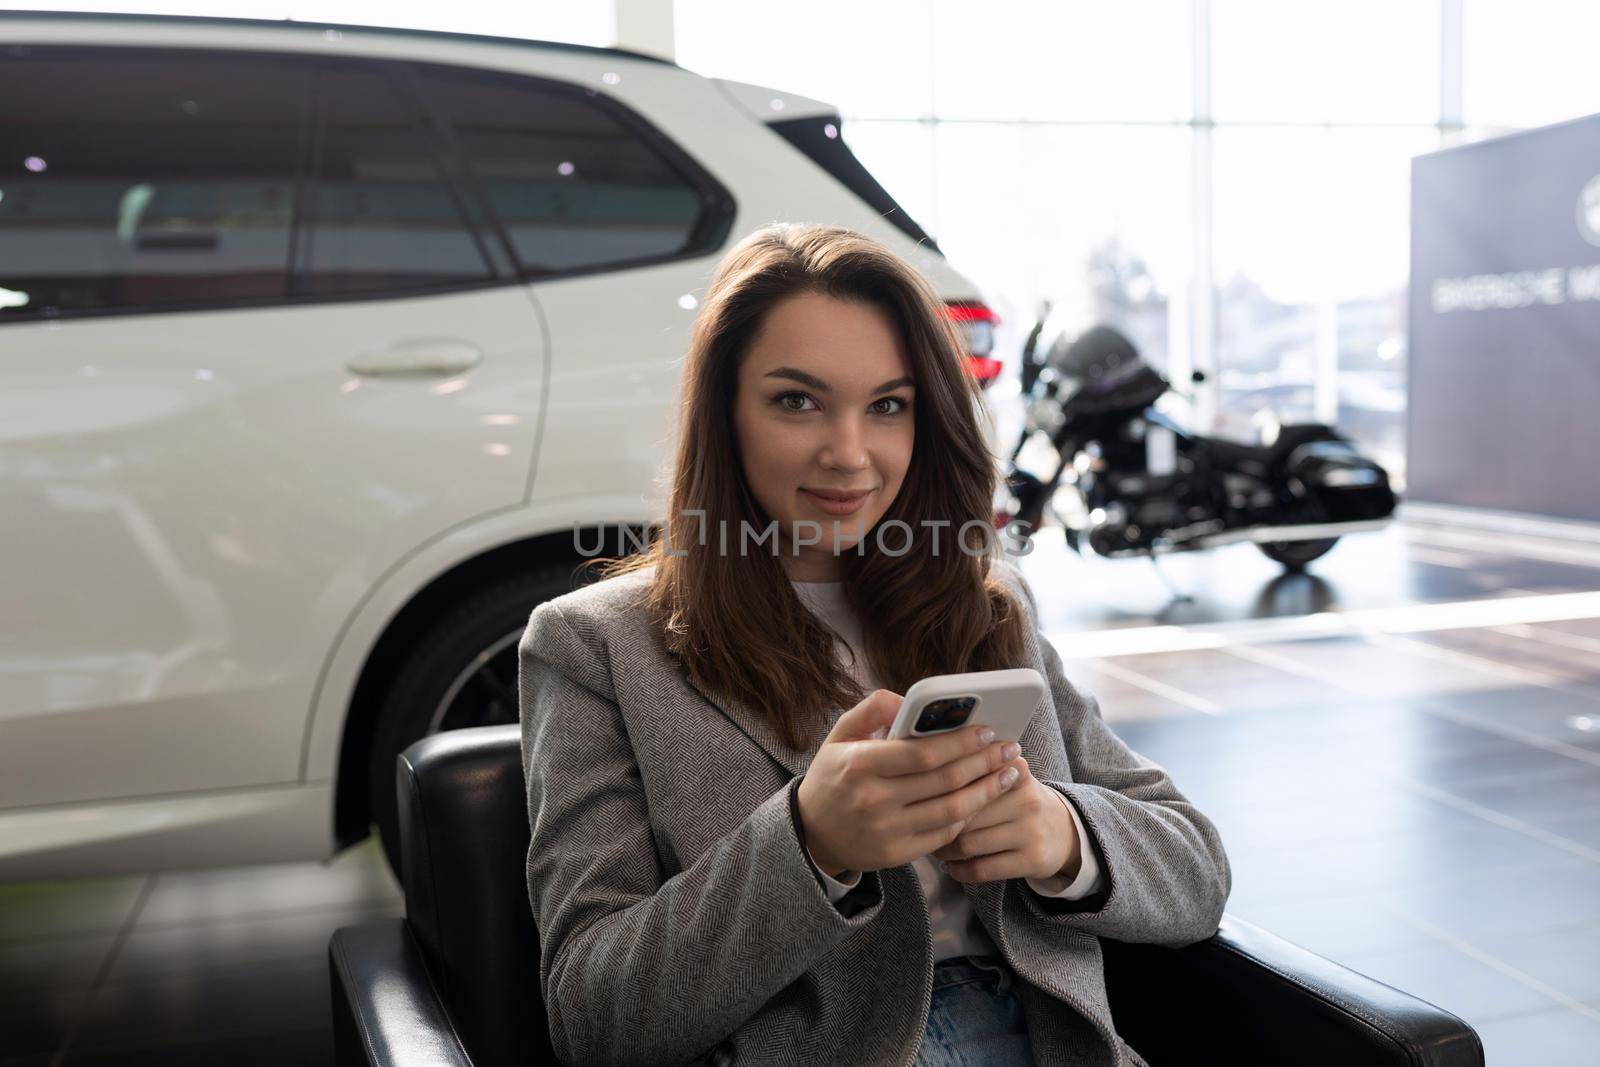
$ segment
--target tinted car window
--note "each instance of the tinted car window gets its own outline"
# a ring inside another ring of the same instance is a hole
[[[920,244],[942,254],[936,243],[864,166],[842,138],[842,119],[836,114],[768,123],[770,127],[850,190],[877,213]]]
[[[385,66],[331,64],[318,74],[319,118],[313,153],[313,177],[306,200],[303,248],[298,249],[296,291],[321,294],[393,291],[486,280],[492,275],[474,232],[466,223],[458,195],[441,168],[442,143],[409,86]]]
[[[450,124],[458,146],[505,229],[524,274],[551,274],[667,257],[684,252],[696,243],[701,220],[707,209],[706,197],[645,136],[579,90],[549,87],[523,79],[418,66],[426,91]]]
[[[123,50],[16,48],[0,64],[0,318],[42,312],[173,306],[277,297],[285,293],[297,172],[309,91],[309,66],[298,63],[168,52],[131,53]]]

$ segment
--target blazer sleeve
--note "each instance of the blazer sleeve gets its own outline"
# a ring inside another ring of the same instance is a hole
[[[563,1062],[586,1064],[679,1064],[703,1055],[844,939],[873,920],[884,906],[878,873],[865,874],[847,909],[830,901],[804,852],[791,816],[795,777],[681,872],[665,879],[653,841],[642,777],[615,696],[603,640],[578,617],[569,621],[557,604],[536,607],[519,645],[519,692],[523,758],[531,836],[527,865],[528,892],[540,938],[540,979],[553,1049]]]
[[[1074,781],[1040,780],[1063,794],[1072,804],[1100,861],[1103,883],[1099,890],[1080,900],[1049,898],[1036,893],[1021,893],[1032,913],[1042,922],[1079,928],[1115,940],[1181,946],[1204,940],[1217,931],[1231,887],[1231,868],[1216,826],[1184,797],[1163,767],[1131,750],[1103,721],[1097,699],[1075,687],[1067,678],[1060,655],[1038,627],[1038,600],[1018,569],[1007,560],[1015,584],[1023,594],[1036,635]]]

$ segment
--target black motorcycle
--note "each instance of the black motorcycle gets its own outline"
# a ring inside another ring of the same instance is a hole
[[[1121,557],[1203,549],[1246,540],[1292,571],[1327,553],[1344,534],[1383,528],[1398,503],[1385,470],[1331,426],[1315,423],[1281,425],[1272,439],[1256,446],[1190,433],[1152,405],[1173,386],[1117,331],[1101,324],[1077,336],[1036,331],[1028,339],[1021,368],[1027,419],[1005,470],[1007,497],[994,518],[999,528],[1016,522],[1027,533],[1038,530],[1047,512],[1063,526],[1068,543],[1081,555],[1084,542],[1096,556]]]

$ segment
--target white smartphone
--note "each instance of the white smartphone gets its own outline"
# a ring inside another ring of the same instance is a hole
[[[904,695],[896,720],[887,735],[891,740],[935,735],[976,723],[983,723],[994,730],[996,741],[1017,741],[1045,697],[1046,682],[1039,672],[1030,668],[1017,668],[934,676],[915,682]]]

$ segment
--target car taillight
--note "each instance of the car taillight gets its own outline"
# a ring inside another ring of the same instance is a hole
[[[995,325],[1000,321],[995,312],[983,303],[976,301],[946,301],[946,312],[964,339],[969,369],[982,387],[987,388],[999,375],[1002,365],[1000,360],[993,357]]]

